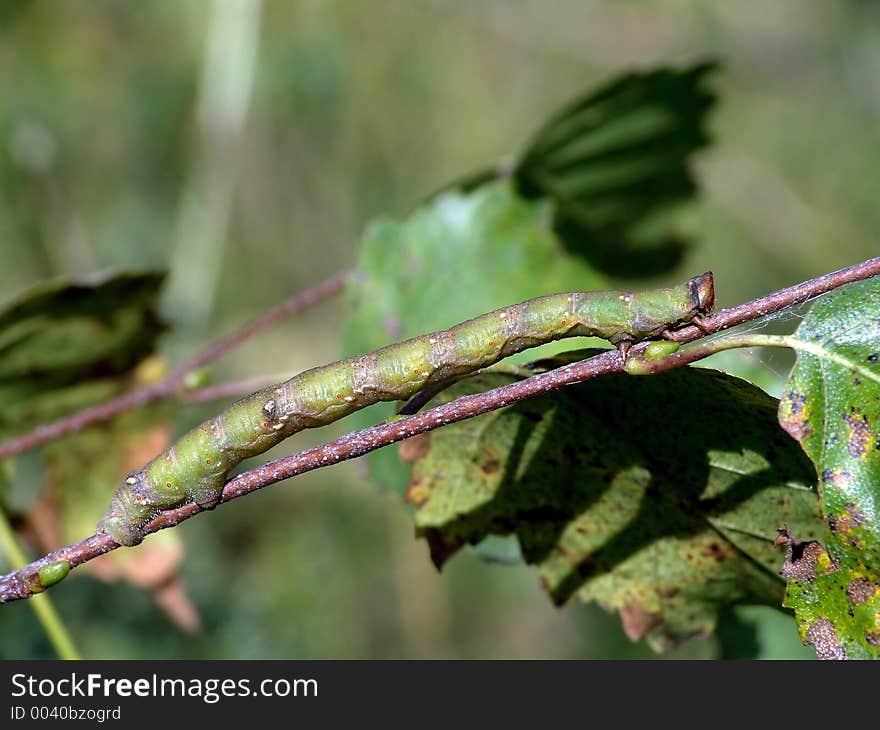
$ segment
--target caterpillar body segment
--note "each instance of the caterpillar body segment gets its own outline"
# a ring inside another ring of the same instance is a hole
[[[423,388],[486,367],[514,353],[558,339],[577,336],[598,336],[618,346],[624,353],[631,343],[652,338],[710,311],[714,303],[713,277],[710,271],[677,286],[640,292],[605,291],[561,293],[540,297],[484,314],[455,326],[393,344],[367,354],[308,370],[282,383],[254,393],[232,404],[224,411],[187,433],[143,468],[127,476],[117,490],[98,527],[121,545],[136,545],[143,540],[145,525],[161,510],[173,508],[191,501],[210,508],[219,502],[228,472],[244,459],[262,453],[300,430],[325,425],[379,401],[406,400]]]

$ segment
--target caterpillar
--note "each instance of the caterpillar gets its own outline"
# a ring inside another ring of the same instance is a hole
[[[393,344],[370,353],[307,370],[289,380],[254,393],[230,405],[225,411],[191,430],[144,467],[126,476],[97,528],[122,545],[133,546],[144,540],[144,526],[160,511],[192,502],[209,509],[219,502],[228,472],[244,459],[262,453],[300,430],[325,425],[377,402],[408,399],[424,387],[470,373],[520,351],[558,339],[579,336],[598,336],[617,346],[625,358],[631,343],[660,336],[666,331],[689,322],[699,323],[699,316],[710,312],[714,302],[713,275],[708,271],[680,285],[641,292],[603,291],[561,293],[540,297],[490,312],[452,327]]]

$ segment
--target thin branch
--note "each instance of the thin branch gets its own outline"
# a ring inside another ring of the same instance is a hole
[[[189,391],[183,396],[183,400],[189,404],[202,403],[217,400],[224,400],[247,395],[283,381],[286,377],[278,375],[266,375],[215,384]]]
[[[790,287],[785,288],[743,304],[720,311],[713,315],[703,318],[701,325],[707,333],[715,333],[778,311],[793,305],[802,303],[846,284],[880,275],[880,256],[862,262]],[[692,341],[704,334],[694,325],[678,329],[673,335],[674,339],[681,343]]]
[[[316,285],[293,296],[254,321],[222,338],[194,357],[179,366],[158,382],[136,388],[124,394],[36,428],[25,434],[0,443],[0,460],[19,454],[98,422],[105,421],[127,410],[174,396],[179,392],[188,374],[207,365],[253,336],[278,322],[338,293],[346,285],[351,272],[343,271]]]
[[[232,478],[224,487],[221,504],[275,483],[320,468],[361,456],[377,449],[458,421],[464,420],[533,397],[604,375],[624,372],[624,363],[617,350],[609,350],[596,356],[481,393],[462,397],[430,410],[352,433],[294,455],[276,460]],[[693,326],[678,331],[676,339],[681,342],[688,342],[731,326],[775,312],[848,283],[880,275],[879,257],[720,312],[702,321],[703,331]],[[0,603],[30,597],[28,581],[43,565],[65,559],[74,567],[120,546],[108,535],[100,533],[60,549],[20,569],[0,578]],[[203,511],[197,504],[190,503],[177,508],[162,512],[145,527],[145,535],[173,526]],[[647,344],[641,343],[633,347],[631,356],[637,357]]]
[[[60,659],[70,660],[81,658],[66,627],[49,596],[47,595],[29,603],[33,610],[49,641]],[[0,547],[12,565],[23,565],[27,560],[18,542],[4,510],[0,507]]]
[[[681,367],[726,350],[756,347],[775,347],[810,353],[866,379],[880,383],[880,377],[870,369],[814,342],[800,339],[792,335],[743,334],[729,336],[710,342],[699,343],[694,346],[657,359],[631,358],[626,365],[626,371],[631,374],[654,374]]]

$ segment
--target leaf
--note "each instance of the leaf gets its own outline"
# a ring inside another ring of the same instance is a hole
[[[536,566],[553,603],[562,604],[574,595],[618,611],[627,633],[633,640],[644,637],[655,650],[667,649],[690,637],[710,633],[723,607],[741,603],[781,604],[784,584],[778,575],[779,552],[773,545],[777,527],[786,521],[808,536],[821,531],[815,494],[806,486],[813,477],[810,463],[777,427],[775,400],[748,383],[708,369],[685,369],[645,378],[621,375],[601,378],[432,432],[406,447],[414,466],[407,497],[416,507],[416,531],[428,540],[435,563],[440,566],[465,543],[477,544],[489,534],[516,534],[526,561]],[[517,375],[487,373],[467,379],[440,395],[440,401],[512,382]]]
[[[692,154],[710,142],[704,127],[716,96],[702,87],[706,77],[716,66],[710,63],[701,63],[684,69],[660,68],[646,72],[626,74],[576,99],[547,120],[511,169],[517,192],[529,199],[545,199],[553,203],[553,227],[569,251],[585,258],[594,267],[613,276],[655,276],[678,266],[689,246],[681,232],[680,209],[695,196],[696,186],[687,164]],[[473,189],[500,172],[482,171],[456,183],[465,190]]]
[[[157,315],[156,302],[164,274],[151,272],[106,274],[79,280],[56,280],[42,283],[25,292],[0,309],[0,394],[4,407],[0,420],[0,434],[14,433],[49,417],[56,417],[108,396],[115,388],[114,378],[127,372],[152,352],[164,326]]]
[[[779,538],[788,545],[788,556],[782,572],[789,578],[785,605],[795,609],[802,640],[814,646],[820,658],[880,658],[880,489],[880,277],[843,287],[818,300],[793,336],[798,357],[779,407],[779,422],[801,445],[819,474],[822,513],[827,526],[822,544],[805,539],[793,527]]]
[[[617,276],[654,276],[679,264],[689,245],[677,230],[676,209],[694,196],[696,186],[686,163],[691,154],[709,142],[704,126],[715,97],[700,86],[713,64],[700,64],[681,71],[666,69],[626,75],[562,110],[542,127],[514,170],[518,190],[527,197],[548,197],[555,202],[554,228],[570,250],[583,256],[599,269]]]
[[[605,288],[605,281],[579,260],[565,252],[549,227],[549,206],[543,202],[526,202],[513,194],[508,183],[498,181],[469,194],[444,193],[400,221],[381,219],[371,224],[363,238],[358,277],[350,287],[343,347],[346,356],[369,352],[396,341],[447,327],[496,308],[554,291]],[[410,469],[400,463],[394,450],[386,449],[371,453],[366,459],[372,479],[403,492]],[[393,414],[393,407],[386,404],[353,414],[347,421],[354,428],[371,425]]]

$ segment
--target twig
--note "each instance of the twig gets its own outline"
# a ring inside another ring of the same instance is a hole
[[[124,411],[173,396],[179,391],[189,373],[205,366],[239,345],[257,333],[337,293],[346,285],[351,272],[343,271],[317,285],[295,295],[257,319],[238,330],[222,338],[188,361],[179,366],[158,382],[136,388],[122,395],[64,417],[0,444],[0,460],[31,450],[49,441],[79,430],[89,425],[109,419]]]
[[[80,659],[79,655],[68,630],[58,613],[50,597],[46,595],[30,603],[33,610],[49,641],[60,659]],[[25,555],[19,545],[12,528],[3,509],[0,507],[0,547],[12,565],[23,565],[26,561]]]
[[[706,332],[714,333],[781,310],[792,305],[799,304],[846,284],[880,275],[880,256],[862,262],[790,287],[785,288],[743,304],[723,310],[702,319],[701,325]],[[678,329],[673,335],[675,340],[682,343],[692,341],[704,334],[694,325]]]
[[[430,410],[352,433],[294,455],[276,460],[232,478],[224,487],[221,504],[269,485],[309,471],[358,457],[377,449],[448,424],[463,420],[602,375],[624,372],[624,363],[617,350],[609,350],[596,356],[481,393],[462,397]],[[879,257],[720,312],[701,321],[703,330],[690,326],[678,332],[677,341],[687,342],[737,324],[775,312],[846,284],[880,274]],[[0,603],[29,597],[28,579],[35,575],[41,566],[64,559],[75,566],[120,547],[108,534],[100,533],[60,549],[20,569],[0,578]],[[202,511],[195,503],[162,512],[145,527],[145,535],[176,525]],[[637,356],[648,344],[642,343],[632,348],[632,356]]]
[[[860,377],[880,383],[880,377],[871,370],[814,342],[800,339],[792,335],[743,334],[729,336],[710,342],[702,342],[685,349],[654,360],[631,358],[627,363],[625,370],[632,374],[655,374],[687,365],[722,351],[740,348],[763,347],[779,347],[812,354],[834,363],[839,367],[850,370]]]
[[[266,375],[209,385],[198,389],[189,391],[183,396],[183,400],[189,404],[202,403],[217,400],[228,400],[237,396],[244,396],[278,383],[284,380],[284,376],[276,375]]]

